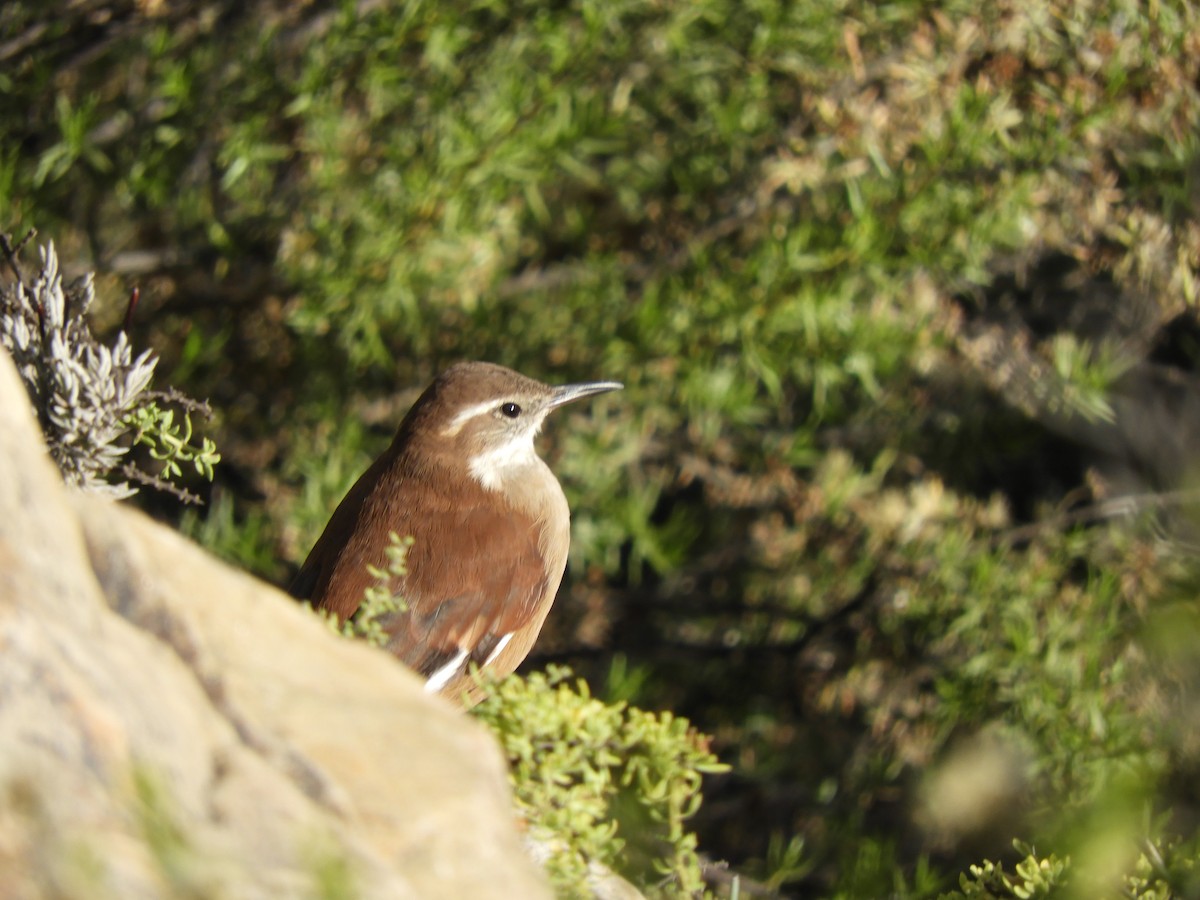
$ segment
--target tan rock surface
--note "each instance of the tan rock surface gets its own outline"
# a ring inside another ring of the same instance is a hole
[[[502,760],[488,733],[442,701],[425,695],[418,680],[380,652],[337,638],[282,593],[231,569],[136,511],[65,489],[46,454],[22,388],[7,356],[0,350],[0,897],[175,897],[252,898],[317,897],[319,876],[348,866],[359,896],[397,898],[548,898],[544,879],[525,855],[512,817]]]

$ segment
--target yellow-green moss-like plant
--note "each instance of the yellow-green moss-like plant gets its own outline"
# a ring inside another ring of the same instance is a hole
[[[492,728],[508,756],[517,808],[527,821],[531,837],[551,852],[547,868],[561,896],[575,896],[584,892],[590,867],[603,866],[631,880],[649,896],[702,896],[704,889],[695,837],[684,824],[700,805],[702,775],[725,770],[708,747],[708,738],[695,730],[687,720],[670,714],[644,711],[622,702],[607,704],[591,696],[586,684],[565,667],[551,666],[544,672],[489,683],[489,696],[473,713]]]
[[[1029,844],[1014,839],[1013,846],[1023,858],[1008,871],[1002,863],[989,860],[971,867],[959,876],[959,889],[939,895],[939,900],[1029,900],[1033,898],[1116,896],[1140,900],[1168,900],[1172,898],[1195,896],[1198,885],[1195,848],[1176,841],[1142,841],[1141,852],[1129,855],[1127,867],[1120,864],[1124,854],[1109,846],[1106,860],[1089,853],[1087,863],[1073,862],[1072,856],[1041,855]],[[1107,871],[1115,862],[1117,869]]]
[[[389,544],[385,551],[386,563],[382,568],[371,565],[367,567],[373,582],[365,591],[363,600],[354,616],[343,624],[341,632],[347,636],[362,638],[375,646],[385,647],[389,637],[383,629],[383,620],[392,613],[403,612],[407,607],[405,600],[397,591],[396,584],[407,572],[407,553],[413,542],[412,536],[401,537],[394,531],[389,533]]]
[[[373,582],[364,591],[363,598],[355,613],[340,624],[337,616],[329,610],[317,609],[306,603],[321,618],[333,632],[349,638],[357,638],[379,648],[385,648],[389,637],[384,630],[384,622],[389,615],[407,610],[407,603],[397,589],[397,583],[407,572],[407,554],[414,540],[411,536],[401,537],[394,531],[389,533],[389,543],[385,551],[386,560],[383,568],[368,564],[366,568]]]

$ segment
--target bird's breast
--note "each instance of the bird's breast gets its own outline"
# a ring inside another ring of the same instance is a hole
[[[556,583],[565,566],[570,534],[570,515],[567,501],[559,483],[547,465],[539,457],[534,457],[529,464],[506,469],[494,490],[514,512],[518,518],[525,518],[532,522],[537,532],[537,544],[545,563],[546,572]]]

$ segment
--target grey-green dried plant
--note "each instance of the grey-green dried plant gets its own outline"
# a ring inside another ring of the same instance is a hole
[[[158,358],[150,349],[135,355],[124,328],[109,345],[94,337],[86,315],[95,298],[92,272],[65,284],[53,243],[39,246],[39,271],[30,279],[22,270],[18,256],[34,234],[32,230],[15,246],[9,235],[0,235],[0,250],[14,279],[0,288],[0,342],[12,356],[33,405],[51,455],[68,484],[121,499],[136,494],[139,484],[167,492],[186,502],[198,503],[200,497],[178,485],[186,465],[210,480],[220,456],[212,439],[194,440],[192,414],[210,416],[209,406],[173,390],[150,390]],[[146,471],[128,459],[129,451],[138,444],[147,447],[150,457],[159,463],[156,474]]]

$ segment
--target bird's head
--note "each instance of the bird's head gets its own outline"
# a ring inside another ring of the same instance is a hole
[[[484,488],[499,490],[509,477],[532,465],[540,465],[534,446],[534,439],[549,413],[560,406],[585,397],[623,388],[620,382],[606,381],[550,386],[501,366],[483,362],[467,362],[454,365],[443,372],[422,395],[401,427],[401,434],[419,429],[425,437],[453,450],[455,456],[463,460],[471,474]]]

